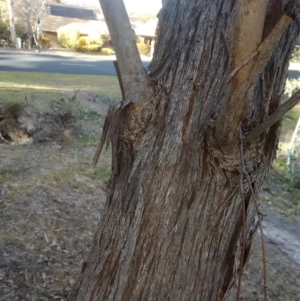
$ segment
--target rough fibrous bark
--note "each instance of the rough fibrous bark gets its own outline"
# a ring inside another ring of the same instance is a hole
[[[241,2],[248,1],[224,0],[210,1],[206,0],[174,1],[168,0],[160,12],[157,45],[149,71],[150,84],[142,89],[140,101],[120,109],[116,158],[119,171],[111,177],[107,192],[107,200],[99,230],[95,237],[93,250],[85,268],[69,300],[190,300],[213,301],[226,299],[241,267],[239,263],[241,247],[242,208],[245,208],[245,234],[243,262],[247,261],[250,251],[251,241],[257,225],[256,212],[247,178],[242,181],[245,198],[242,205],[240,189],[241,172],[248,173],[253,191],[258,194],[275,154],[278,139],[280,124],[276,123],[243,148],[246,171],[242,171],[239,139],[232,140],[229,152],[217,138],[219,125],[228,121],[220,112],[222,106],[230,97],[228,80],[233,69],[241,63],[237,61],[232,67],[231,39],[235,36],[236,13]],[[245,136],[262,123],[278,108],[288,67],[288,62],[299,27],[296,18],[280,32],[273,49],[263,67],[253,64],[250,74],[254,67],[261,70],[257,76],[247,100],[251,101],[248,112],[233,130]],[[232,114],[232,118],[240,118],[240,114]],[[241,85],[246,84],[247,78],[243,78]]]

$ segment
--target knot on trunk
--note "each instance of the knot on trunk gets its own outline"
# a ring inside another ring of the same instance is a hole
[[[214,137],[214,128],[209,126],[206,138],[208,152],[212,157],[213,162],[214,160],[214,165],[226,172],[233,174],[239,174],[241,171],[241,162],[240,147],[238,139],[234,145],[232,145],[230,151],[225,151],[217,147],[217,144]],[[256,173],[257,170],[261,161],[262,152],[264,144],[264,141],[259,141],[248,146],[247,149],[244,149],[244,154],[245,166],[249,174]]]
[[[147,129],[152,117],[152,104],[144,100],[138,103],[131,103],[123,109],[121,113],[120,128],[118,140],[118,165],[126,168],[126,167],[130,166],[134,155],[138,147],[140,142],[144,135]]]
[[[127,145],[132,145],[133,149],[137,149],[136,148],[140,140],[143,136],[147,128],[152,116],[152,106],[148,101],[143,101],[136,104],[132,103],[126,108],[124,110],[122,117],[122,126],[121,133],[120,137],[121,141]]]

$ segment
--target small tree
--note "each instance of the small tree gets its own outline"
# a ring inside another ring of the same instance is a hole
[[[17,24],[22,27],[23,31],[31,43],[31,38],[33,38],[36,45],[40,44],[39,43],[39,26],[38,22],[43,5],[45,2],[44,0],[13,0],[13,7],[15,14]],[[47,2],[58,2],[49,0]]]
[[[260,218],[255,200],[260,191],[275,155],[283,114],[300,101],[299,90],[281,106],[280,102],[288,69],[289,59],[299,32],[299,19],[300,1],[196,0],[167,0],[159,13],[158,36],[153,59],[146,73],[140,59],[131,27],[122,0],[100,0],[116,53],[124,95],[122,102],[109,108],[97,154],[94,159],[95,164],[108,135],[112,144],[112,174],[107,189],[107,200],[91,254],[83,269],[78,282],[68,300],[93,301],[199,300],[206,301],[227,300],[236,278],[240,288],[242,271],[250,253],[251,242]]]

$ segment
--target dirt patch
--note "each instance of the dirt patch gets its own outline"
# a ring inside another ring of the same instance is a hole
[[[0,300],[60,300],[65,298],[73,285],[91,245],[92,238],[97,226],[105,199],[103,188],[107,179],[101,175],[101,170],[92,170],[90,158],[94,152],[92,147],[82,148],[75,145],[64,147],[55,143],[45,145],[19,146],[1,145],[0,226]]]
[[[267,255],[268,285],[268,292],[269,300],[284,301],[296,301],[300,300],[300,264],[299,257],[300,235],[300,226],[298,221],[291,222],[287,217],[268,206],[265,205],[261,210],[266,216],[263,221]],[[243,278],[243,285],[242,289],[241,300],[246,301],[258,301],[263,300],[263,272],[261,242],[260,233],[257,231],[252,245],[251,256],[246,266]]]
[[[71,132],[77,129],[76,120],[70,111],[65,109],[55,110],[45,113],[40,112],[34,107],[27,104],[11,103],[0,106],[0,139],[7,144],[19,145],[37,143],[52,141],[60,141],[66,131]]]
[[[264,231],[266,239],[268,243],[274,245],[291,260],[294,264],[300,268],[300,225],[299,221],[295,220],[292,222],[282,216],[277,214],[272,210],[264,210],[267,212],[267,216],[264,219]]]

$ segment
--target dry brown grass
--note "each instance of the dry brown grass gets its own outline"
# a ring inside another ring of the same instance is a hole
[[[27,102],[44,112],[50,110],[51,100],[66,99],[64,105],[75,114],[79,115],[78,124],[80,130],[75,133],[64,130],[62,139],[44,144],[39,144],[27,146],[14,146],[0,143],[0,301],[25,300],[64,300],[79,274],[82,264],[87,256],[101,213],[105,199],[104,188],[110,174],[110,152],[104,152],[99,165],[95,167],[91,165],[101,127],[103,118],[93,119],[89,118],[91,108],[101,116],[105,114],[107,103],[95,102],[90,102],[92,98],[99,100],[98,94],[88,89],[79,92],[75,101],[68,101],[74,94],[74,86],[67,86],[66,92],[62,93],[50,89],[44,90],[32,90],[32,97],[27,94]],[[0,103],[5,104],[12,101],[18,103],[24,102],[24,95],[30,90],[24,89],[22,97],[14,98],[14,88],[7,88],[5,97]],[[44,78],[44,86],[49,86],[54,79],[48,77],[48,81]],[[99,86],[99,80],[89,83]],[[113,78],[110,84],[115,83]]]
[[[45,145],[17,146],[1,144],[0,158],[1,162],[0,191],[0,300],[63,300],[71,289],[90,248],[93,235],[97,225],[105,199],[105,195],[103,189],[109,176],[109,152],[105,153],[101,160],[99,167],[92,167],[91,160],[95,147],[95,141],[91,141],[89,146],[83,146],[78,142],[70,142],[67,137],[67,145],[59,145],[55,143],[49,143]]]

